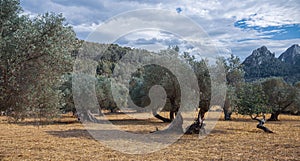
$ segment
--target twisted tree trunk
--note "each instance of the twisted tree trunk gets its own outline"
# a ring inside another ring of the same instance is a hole
[[[256,118],[259,116],[257,115],[254,117],[253,118],[251,114],[250,117],[253,119],[251,120],[255,120],[259,122],[256,127],[263,130],[265,132],[269,133],[273,133],[273,131],[272,131],[266,127],[264,125],[266,121],[265,119],[265,115],[263,115],[263,118],[261,120]]]
[[[198,134],[200,133],[205,134],[205,130],[204,128],[205,124],[203,123],[204,119],[204,114],[206,114],[202,112],[204,111],[199,110],[197,117],[197,118],[193,124],[188,127],[185,133],[186,134]]]

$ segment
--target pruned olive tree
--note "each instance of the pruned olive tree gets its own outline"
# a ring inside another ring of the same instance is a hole
[[[237,109],[236,107],[237,112],[243,115],[249,115],[253,121],[254,119],[260,123],[256,127],[259,128],[265,131],[266,132],[271,132],[269,133],[273,132],[267,128],[263,125],[265,122],[265,114],[270,112],[273,110],[268,106],[267,105],[267,101],[268,99],[264,92],[262,87],[260,83],[245,83],[238,92],[237,97],[236,103],[237,105]],[[260,119],[257,118],[261,116],[264,118]]]
[[[273,77],[275,78],[267,78],[261,81],[262,87],[264,91],[264,92],[268,98],[268,100],[267,104],[272,110],[271,117],[267,120],[270,121],[278,121],[278,116],[285,110],[290,107],[295,103],[296,93],[296,89],[292,86],[287,83],[281,78],[277,78]]]
[[[171,122],[174,118],[179,109],[180,105],[181,92],[179,83],[177,79],[173,73],[169,70],[166,67],[154,64],[149,64],[151,65],[146,65],[139,69],[134,73],[132,75],[130,82],[130,87],[129,89],[131,98],[135,104],[143,108],[150,105],[151,101],[148,95],[151,88],[156,85],[163,87],[165,91],[167,96],[166,105],[163,107],[158,107],[152,110],[153,116],[165,122]],[[174,56],[178,58],[177,51],[172,49],[169,49],[156,54],[161,54],[164,58],[168,57],[172,57]],[[157,112],[158,110],[169,111],[169,118],[163,117]],[[166,66],[174,65],[176,66],[177,64],[170,62],[170,64],[166,64]]]

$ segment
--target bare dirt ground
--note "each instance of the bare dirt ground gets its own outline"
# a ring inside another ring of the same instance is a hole
[[[156,152],[142,155],[124,154],[120,152],[113,150],[94,139],[85,129],[83,125],[77,122],[76,119],[69,116],[65,116],[58,121],[48,125],[38,126],[34,125],[28,120],[24,123],[12,124],[8,124],[5,117],[0,117],[0,160],[173,160],[270,160],[299,160],[300,156],[300,116],[295,116],[281,115],[278,122],[267,122],[265,125],[276,133],[271,134],[265,133],[256,127],[257,122],[250,120],[247,116],[233,115],[233,121],[222,121],[222,117],[218,122],[215,128],[208,136],[203,139],[199,139],[197,135],[184,135],[180,139],[170,146]],[[107,115],[115,124],[128,131],[145,133],[152,130],[156,127],[160,129],[167,125],[155,119],[141,120],[136,120],[130,119],[124,114]]]

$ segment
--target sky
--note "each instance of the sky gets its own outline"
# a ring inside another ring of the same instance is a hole
[[[159,9],[171,12],[174,17],[178,15],[186,17],[201,27],[210,39],[210,42],[213,43],[224,56],[231,54],[237,55],[242,59],[250,55],[252,51],[264,45],[277,56],[284,52],[289,47],[294,44],[300,44],[300,0],[259,0],[246,0],[242,1],[234,0],[177,0],[166,0],[162,1],[154,0],[42,0],[21,0],[21,5],[25,13],[34,16],[48,12],[62,13],[65,18],[67,23],[71,25],[80,39],[86,40],[89,34],[93,33],[119,15],[130,11],[148,9]],[[171,32],[158,30],[153,30],[147,29],[128,33],[119,37],[116,43],[123,46],[156,50],[165,48],[170,45],[177,45],[187,51],[193,51],[195,48],[189,42],[196,42],[200,38],[193,36],[194,32],[189,25],[184,24],[184,28],[189,35],[187,40]],[[144,14],[133,15],[135,21],[127,20],[126,18],[119,22],[126,24],[126,20],[131,25],[139,26],[140,23],[151,20],[151,24],[164,25],[171,24],[173,29],[179,32],[183,27],[183,23],[176,18],[160,16],[156,16]],[[117,33],[122,30],[122,26],[114,26],[106,33],[107,35]]]

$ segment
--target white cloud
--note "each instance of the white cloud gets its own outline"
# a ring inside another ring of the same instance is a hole
[[[63,13],[69,23],[73,26],[75,30],[82,39],[89,33],[95,30],[99,25],[104,23],[110,18],[121,13],[132,10],[149,8],[164,9],[169,10],[176,13],[176,8],[180,7],[182,10],[181,14],[190,18],[202,27],[208,34],[212,40],[212,43],[220,48],[221,51],[228,53],[232,52],[242,57],[250,54],[253,49],[265,45],[278,54],[291,45],[295,43],[300,43],[299,39],[281,40],[272,40],[272,35],[281,32],[285,32],[282,30],[275,30],[259,32],[260,31],[249,29],[243,29],[235,27],[234,23],[240,20],[244,20],[245,25],[252,27],[256,26],[259,27],[278,26],[296,24],[300,24],[300,3],[296,0],[276,0],[272,1],[266,0],[259,1],[253,0],[247,0],[243,1],[231,0],[223,1],[213,0],[209,1],[205,0],[175,1],[171,0],[161,1],[155,0],[151,1],[147,0],[94,0],[88,1],[44,0],[41,4],[41,0],[21,0],[21,4],[25,10],[25,13],[32,15],[49,11]],[[179,21],[177,25],[173,25],[177,19],[165,19],[164,15],[156,17],[157,21],[152,23],[162,23],[165,25],[172,25],[177,30],[184,31],[186,35],[190,34],[190,40],[196,40],[198,35],[193,35],[193,31],[187,26],[182,26]],[[157,40],[162,40],[173,39],[165,35],[149,31],[137,34],[131,34],[130,40],[134,43],[134,39],[144,38],[146,40],[152,40],[153,37]],[[147,24],[149,19],[146,15],[137,15],[135,21],[129,21],[135,25],[139,26],[141,22]],[[121,26],[112,26],[111,30],[103,31],[109,36],[114,35],[117,30],[122,30]],[[122,22],[126,26],[126,19]],[[155,48],[153,45],[151,48]]]
[[[73,30],[74,28],[75,32],[91,32],[97,29],[101,24],[102,23],[98,24],[94,23],[88,24],[82,23],[84,24],[73,25]]]

